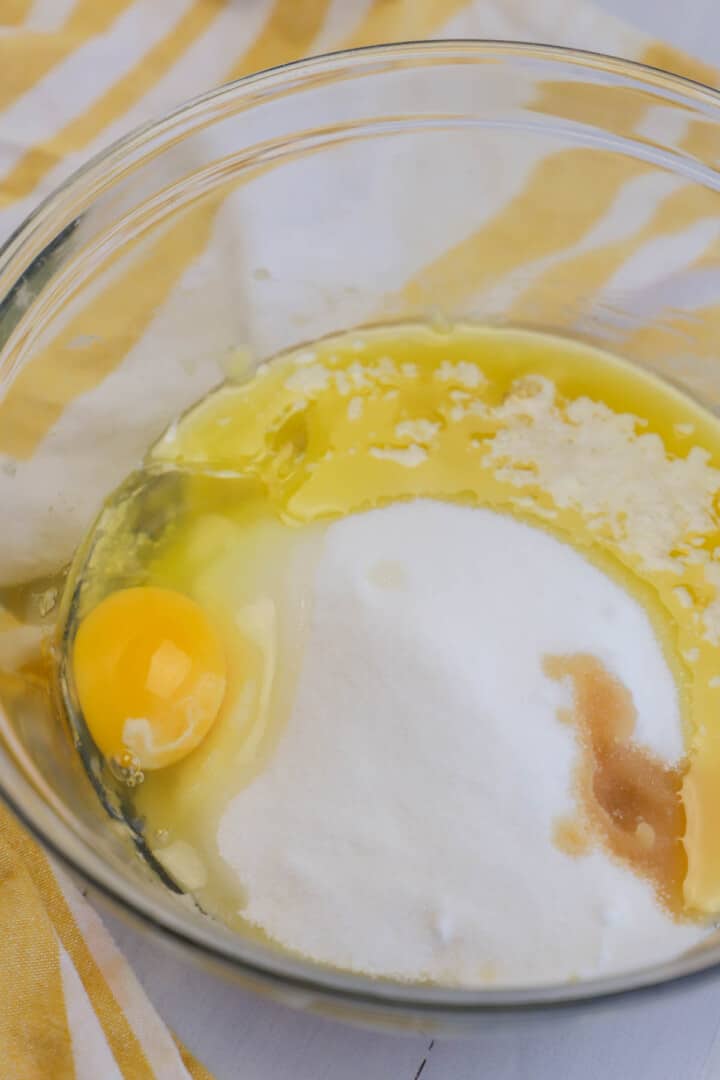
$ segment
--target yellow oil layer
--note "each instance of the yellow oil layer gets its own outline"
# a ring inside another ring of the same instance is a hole
[[[179,470],[179,492],[193,522],[166,528],[161,541],[140,557],[148,582],[180,588],[238,628],[247,654],[234,665],[236,683],[226,713],[203,745],[185,760],[146,781],[136,799],[149,824],[178,843],[208,850],[222,802],[256,773],[271,748],[292,697],[292,673],[273,674],[279,618],[288,618],[279,572],[297,529],[402,498],[431,497],[496,508],[552,531],[581,550],[640,599],[653,621],[679,686],[689,758],[681,791],[687,820],[685,840],[688,868],[683,898],[687,911],[707,912],[720,909],[720,845],[714,835],[720,797],[720,665],[715,608],[720,580],[713,577],[720,534],[715,506],[720,475],[720,427],[712,417],[672,388],[605,354],[571,342],[530,333],[459,327],[443,333],[420,325],[378,329],[329,339],[265,365],[249,383],[222,387],[180,420],[150,453],[147,468]],[[563,480],[562,446],[544,474],[533,458],[504,458],[502,436],[511,430],[519,439],[550,392],[552,420],[570,439],[600,423],[622,417],[612,445],[620,457],[610,458],[600,445],[584,449],[585,489],[574,493],[545,481],[552,471]],[[609,473],[616,488],[646,487],[647,505],[608,512],[593,504],[593,474],[599,490]],[[228,593],[226,554],[239,547],[247,554],[246,569]],[[654,464],[623,476],[629,453],[640,445]],[[258,600],[257,571],[269,579],[264,600]],[[300,642],[301,626],[281,631]],[[211,873],[222,875],[219,857]]]

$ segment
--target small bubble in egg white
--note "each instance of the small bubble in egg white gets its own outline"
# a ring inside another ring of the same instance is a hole
[[[128,751],[125,751],[116,757],[111,757],[108,761],[108,767],[112,775],[118,780],[125,785],[132,788],[143,782],[145,777],[138,760],[135,756]]]

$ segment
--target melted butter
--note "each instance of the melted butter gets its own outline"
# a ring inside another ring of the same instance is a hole
[[[632,743],[629,704],[590,663],[567,672],[573,679],[579,704],[565,719],[578,727],[592,784],[582,802],[608,848],[651,879],[668,905],[700,912],[720,909],[720,850],[713,824],[720,809],[715,780],[720,773],[720,669],[717,645],[704,631],[702,617],[719,594],[707,571],[720,547],[717,501],[704,515],[701,528],[687,526],[663,564],[653,564],[623,538],[623,521],[602,520],[571,499],[561,502],[541,483],[533,456],[506,471],[491,452],[510,419],[551,387],[560,417],[579,427],[573,408],[585,401],[600,403],[627,420],[627,440],[654,435],[661,465],[684,462],[700,446],[709,468],[720,468],[720,428],[714,418],[670,387],[608,355],[570,341],[523,332],[463,326],[440,332],[419,325],[375,329],[328,339],[272,361],[245,383],[224,385],[188,413],[155,445],[135,485],[110,502],[81,570],[83,611],[112,589],[142,581],[181,589],[206,606],[226,629],[236,675],[226,709],[206,742],[179,764],[147,778],[135,797],[152,843],[202,853],[209,883],[197,893],[207,908],[236,923],[239,898],[216,850],[215,837],[221,807],[264,766],[287,717],[304,640],[305,600],[289,604],[283,568],[303,536],[312,549],[326,521],[401,499],[436,498],[497,509],[549,530],[577,548],[640,600],[651,618],[677,682],[689,755],[686,769],[649,786],[675,800],[671,822],[646,791],[645,818],[617,800],[621,764],[628,785],[637,766],[640,785],[653,763]],[[600,716],[594,705],[604,694],[626,726],[620,744],[594,737]],[[580,854],[586,839],[567,821],[556,828],[556,841],[570,854]],[[387,588],[402,587],[402,568],[379,565],[376,578]]]
[[[685,831],[685,813],[681,795],[685,767],[671,767],[633,740],[636,712],[630,693],[594,656],[578,655],[545,657],[544,670],[553,679],[569,678],[573,686],[573,721],[578,731],[581,757],[575,780],[582,823],[563,822],[557,827],[556,840],[569,853],[582,854],[583,825],[612,854],[651,882],[661,903],[677,916],[684,912],[684,884],[688,861],[683,842]]]

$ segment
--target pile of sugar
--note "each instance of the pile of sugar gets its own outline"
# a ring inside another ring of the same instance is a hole
[[[274,756],[264,771],[228,804],[219,826],[218,849],[241,881],[247,901],[243,915],[281,945],[314,960],[371,974],[460,985],[517,984],[591,976],[658,961],[697,943],[702,928],[676,923],[659,907],[650,885],[597,849],[574,858],[555,847],[552,828],[559,817],[573,813],[572,772],[577,753],[574,730],[557,719],[557,710],[570,703],[569,689],[549,680],[541,671],[544,654],[591,652],[631,690],[638,712],[636,737],[670,762],[683,753],[676,688],[645,612],[636,601],[577,552],[540,530],[492,512],[423,500],[344,518],[328,528],[316,574],[311,627],[293,711]]]

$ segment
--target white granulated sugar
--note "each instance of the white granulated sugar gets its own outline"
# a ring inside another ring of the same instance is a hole
[[[331,965],[402,979],[429,979],[456,985],[521,984],[609,973],[669,957],[698,942],[702,929],[675,923],[660,909],[648,884],[598,850],[574,859],[553,845],[555,819],[574,810],[570,779],[577,753],[574,731],[557,719],[556,710],[569,704],[569,690],[542,674],[543,655],[592,652],[631,690],[638,710],[637,738],[671,761],[683,751],[676,689],[644,610],[634,599],[571,548],[542,531],[492,512],[423,500],[352,516],[331,525],[326,532],[314,583],[314,609],[294,706],[276,753],[263,772],[228,804],[219,827],[218,848],[241,882],[248,902],[242,914],[288,949]]]

